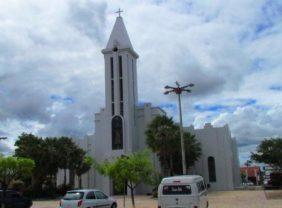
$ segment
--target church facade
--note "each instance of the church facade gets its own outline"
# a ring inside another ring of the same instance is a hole
[[[145,131],[148,124],[158,115],[166,115],[165,111],[158,107],[153,107],[149,102],[138,107],[137,72],[136,63],[139,56],[134,50],[124,24],[122,17],[118,16],[116,20],[108,42],[106,48],[102,50],[104,56],[105,68],[105,107],[95,114],[95,135],[86,137],[85,139],[77,142],[83,148],[98,162],[102,162],[105,160],[112,160],[117,157],[145,149],[146,145]],[[206,182],[211,184],[211,188],[215,190],[232,190],[236,185],[236,181],[239,176],[239,167],[236,141],[232,138],[227,126],[222,128],[226,129],[220,134],[215,133],[220,130],[212,128],[204,128],[203,132],[190,127],[184,129],[195,134],[201,143],[203,151],[202,156],[191,172],[204,176]],[[106,193],[112,195],[116,194],[112,180],[99,174],[96,170],[92,170],[83,176],[83,188],[97,188],[102,190]],[[141,185],[136,188],[136,194],[144,194],[152,192],[152,187]],[[156,169],[160,171],[160,166],[156,155],[152,154],[152,161]],[[62,180],[58,176],[58,185]]]

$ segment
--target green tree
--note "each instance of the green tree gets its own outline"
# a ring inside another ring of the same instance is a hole
[[[77,164],[77,166],[75,168],[75,172],[78,177],[79,187],[80,188],[82,188],[82,180],[81,176],[89,171],[93,163],[93,159],[91,157],[87,156],[85,156],[82,162],[83,163]]]
[[[31,175],[35,165],[34,161],[30,159],[13,157],[6,157],[0,156],[0,182],[3,190],[2,201],[6,194],[7,187],[8,187],[13,180],[18,180],[16,179],[27,177]]]
[[[72,139],[68,137],[52,138],[46,138],[44,139],[31,134],[22,133],[19,137],[15,144],[16,147],[15,152],[15,156],[33,159],[35,162],[35,170],[32,176],[32,186],[33,190],[37,191],[41,191],[43,183],[47,183],[55,187],[56,175],[59,169],[63,169],[65,173],[64,182],[66,186],[66,170],[69,169],[70,171],[70,183],[73,187],[74,183],[74,179],[75,169],[83,164],[84,157],[86,153],[74,143]]]
[[[147,139],[146,139],[148,147],[155,153],[158,155],[161,165],[164,170],[168,170],[169,175],[180,174],[182,173],[181,154],[181,150],[180,133],[179,126],[173,123],[173,119],[166,116],[156,116],[148,126],[146,132]],[[186,164],[187,168],[193,166],[201,154],[201,148],[200,143],[196,140],[195,136],[190,134],[186,132],[184,135],[184,139],[186,154]]]
[[[271,139],[266,139],[261,142],[258,146],[256,150],[256,153],[251,152],[251,159],[257,162],[262,163],[268,164],[272,166],[277,169],[282,169],[282,138],[269,138]]]
[[[241,172],[240,174],[241,180],[242,183],[246,182],[246,178],[247,176],[245,172]]]
[[[189,132],[185,132],[184,135],[185,152],[186,162],[186,167],[189,168],[195,165],[195,163],[201,155],[201,146],[199,142],[196,139],[195,135],[190,134]],[[177,149],[178,151],[175,152],[173,156],[174,166],[174,172],[177,174],[182,174],[182,168],[181,157],[181,153],[180,148],[181,150],[180,136],[180,132],[181,131],[177,130],[177,135],[175,139],[178,146]]]
[[[70,172],[70,183],[73,187],[74,183],[74,176],[76,168],[80,166],[83,162],[86,152],[75,144],[72,138],[66,137],[59,137],[58,140],[57,144],[59,149],[59,155],[58,157],[60,158],[59,163],[59,168],[64,170],[64,185],[66,185],[66,179],[67,177],[66,172],[67,168]]]
[[[124,183],[130,190],[132,202],[133,207],[135,207],[134,190],[138,184],[143,183],[141,182],[148,183],[152,183],[152,175],[154,171],[148,151],[139,152],[135,153],[125,156],[118,157],[115,161],[111,162],[105,161],[104,163],[95,165],[97,170],[102,174],[111,177],[114,181],[117,189],[122,190],[124,189]]]
[[[146,133],[145,131],[147,138],[147,144],[150,149],[158,155],[161,165],[164,169],[168,169],[170,173],[170,175],[173,175],[174,170],[173,163],[173,157],[179,149],[178,150],[178,145],[175,141],[175,135],[177,131],[177,127],[174,123],[172,119],[173,118],[169,118],[166,116],[157,116],[148,126]]]
[[[45,158],[46,154],[42,151],[43,141],[44,143],[43,139],[36,136],[32,134],[22,133],[19,137],[19,138],[15,143],[15,156],[18,157],[27,158],[32,159],[35,163],[35,167],[32,176],[32,187],[34,191],[40,191],[43,183],[46,178],[46,171],[45,167],[47,166]]]

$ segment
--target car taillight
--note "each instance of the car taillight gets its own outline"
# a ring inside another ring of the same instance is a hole
[[[81,200],[79,200],[78,203],[78,207],[80,207],[81,206],[83,201]]]

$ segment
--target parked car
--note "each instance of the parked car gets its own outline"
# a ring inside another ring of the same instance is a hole
[[[116,200],[108,196],[101,191],[100,190],[92,189],[87,189],[85,190],[76,190],[68,191],[65,196],[64,196],[60,202],[60,208],[90,208],[94,207],[113,208],[117,208],[117,204]]]
[[[209,205],[207,195],[207,190],[206,186],[202,177],[197,175],[188,175],[186,176],[177,176],[164,178],[160,184],[158,190],[158,208],[184,207],[191,208],[207,208]]]
[[[8,190],[6,191],[6,195],[3,201],[2,197],[4,191],[0,190],[0,204],[4,203],[5,204],[5,208],[30,208],[32,205],[32,200],[28,198],[21,196],[18,192],[10,190]]]

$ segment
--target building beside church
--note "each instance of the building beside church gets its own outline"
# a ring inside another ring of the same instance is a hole
[[[145,131],[148,124],[158,115],[166,115],[165,111],[158,107],[154,107],[149,102],[141,106],[138,105],[137,70],[136,63],[139,56],[132,45],[124,24],[122,17],[118,16],[116,20],[108,42],[105,49],[101,50],[104,56],[105,68],[105,107],[95,114],[95,135],[88,137],[81,141],[77,141],[81,147],[87,150],[88,154],[94,158],[99,162],[106,160],[111,160],[117,157],[145,149],[146,145]],[[210,125],[203,128],[205,129],[195,129],[192,127],[184,128],[188,131],[196,135],[202,146],[202,156],[191,172],[204,176],[206,182],[211,184],[211,188],[215,190],[232,190],[237,184],[237,177],[239,177],[239,167],[236,141],[232,138],[229,130],[227,126],[220,128],[214,128]],[[114,182],[107,177],[102,176],[97,172],[93,170],[83,176],[83,184],[84,188],[97,188],[102,190],[106,193],[112,195],[116,193],[113,184]],[[146,194],[152,191],[151,187],[143,185],[139,185],[136,189],[136,194]],[[152,154],[152,160],[156,169],[160,170],[160,168],[157,156]],[[62,181],[58,176],[58,185]]]

